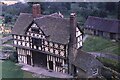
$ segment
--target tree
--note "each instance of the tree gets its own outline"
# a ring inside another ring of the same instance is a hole
[[[117,3],[115,2],[107,2],[105,6],[105,10],[109,11],[109,14],[117,12],[116,11],[117,7]]]
[[[8,14],[6,14],[5,17],[5,23],[11,22],[12,19],[12,15]]]
[[[118,12],[117,16],[120,21],[120,2],[118,2],[117,7],[118,5],[117,10],[117,14]]]

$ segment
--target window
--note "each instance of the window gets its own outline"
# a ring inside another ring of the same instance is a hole
[[[32,31],[33,33],[37,33],[38,35],[39,31],[39,28],[33,27],[32,26]]]
[[[32,38],[32,41],[33,45],[40,46],[42,45],[42,40],[37,38]]]

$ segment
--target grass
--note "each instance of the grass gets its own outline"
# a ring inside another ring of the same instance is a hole
[[[101,57],[103,58],[98,58],[98,60],[101,60],[99,61],[104,62],[110,64],[114,66],[117,66],[119,62],[117,61],[105,58]]]
[[[90,36],[90,38],[89,36],[83,44],[83,48],[81,48],[85,51],[90,52],[102,52],[116,54],[120,56],[120,52],[119,54],[120,50],[120,46],[118,44],[120,43],[116,42],[113,42],[110,40],[102,38],[103,37]]]
[[[81,48],[85,51],[90,52],[101,52],[115,54],[120,56],[120,46],[118,45],[119,43],[118,42],[114,42],[110,40],[102,38],[103,37],[89,36],[85,41],[83,44],[83,48]],[[110,67],[110,68],[119,72],[120,66],[120,62],[118,61],[113,60],[105,58],[99,58],[97,59],[105,65],[105,66]]]
[[[2,20],[0,18],[0,24],[2,24]]]
[[[113,60],[105,58],[96,58],[104,64],[104,66],[106,66],[116,71],[120,72],[120,62],[118,61]]]
[[[0,69],[1,75],[0,73],[0,78],[34,78],[32,75],[32,73],[27,72],[20,69],[20,67],[15,65],[15,63],[10,61],[6,61],[2,62],[0,60]],[[0,34],[0,39],[2,36],[2,34]],[[0,50],[2,48],[0,45]],[[12,43],[10,42],[9,42],[7,43]],[[4,48],[5,48],[5,47],[4,46]]]
[[[33,74],[22,70],[21,70],[19,66],[16,66],[14,62],[8,61],[3,61],[5,62],[0,61],[0,70],[1,74],[0,72],[0,78],[35,78],[31,75]],[[2,36],[2,34],[0,34],[0,39]],[[1,45],[0,48],[1,49],[2,49]],[[1,43],[1,42],[0,41],[0,43]],[[10,43],[11,43],[11,42],[10,41]]]
[[[0,62],[0,66],[2,63],[2,72],[1,70],[2,74],[2,78],[33,78],[32,73],[26,72],[20,69],[20,67],[15,65],[16,64],[10,61],[5,61],[1,63]]]

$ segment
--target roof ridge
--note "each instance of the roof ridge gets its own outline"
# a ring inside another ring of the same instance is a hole
[[[68,20],[68,18],[62,18],[49,15],[45,15],[45,16],[35,18],[34,20],[45,18],[52,18],[59,19]]]
[[[116,19],[114,19],[104,18],[93,16],[89,16],[88,18],[100,19],[102,20],[113,21],[120,21],[120,20]]]
[[[33,14],[31,13],[20,13],[20,15],[26,14],[31,15]]]

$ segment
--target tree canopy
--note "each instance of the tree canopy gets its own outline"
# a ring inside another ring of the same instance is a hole
[[[17,16],[21,13],[30,13],[32,12],[31,7],[32,9],[32,5],[36,3],[41,5],[42,10],[42,14],[50,14],[56,12],[60,12],[65,15],[69,15],[71,11],[72,12],[76,12],[79,16],[80,15],[86,19],[87,19],[88,16],[91,16],[104,17],[102,18],[112,16],[112,18],[117,18],[117,16],[119,20],[120,18],[119,19],[120,13],[118,8],[120,8],[120,1],[119,3],[117,2],[95,2],[97,3],[93,2],[90,3],[86,2],[73,3],[71,2],[53,2],[55,3],[50,2],[44,3],[46,2],[29,2],[27,3],[17,3],[13,5],[8,5],[4,4],[3,7],[3,16],[5,16],[5,21],[6,23],[12,21],[14,21],[10,19],[17,18],[16,16]]]

